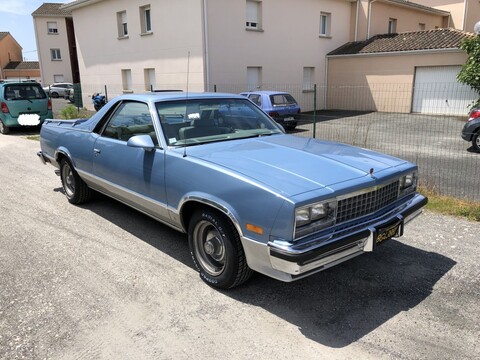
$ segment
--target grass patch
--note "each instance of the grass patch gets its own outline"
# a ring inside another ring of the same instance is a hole
[[[434,190],[424,187],[420,187],[418,191],[429,198],[429,202],[426,207],[426,209],[436,213],[466,218],[471,221],[480,221],[480,202],[471,201],[458,199],[450,196],[440,195]]]

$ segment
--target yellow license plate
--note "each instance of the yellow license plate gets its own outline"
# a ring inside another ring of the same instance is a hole
[[[397,223],[397,224],[384,228],[380,229],[377,231],[377,235],[375,241],[377,244],[382,242],[391,238],[399,235],[399,231],[401,224],[402,223]]]

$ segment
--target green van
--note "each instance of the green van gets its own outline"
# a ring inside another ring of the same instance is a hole
[[[43,123],[45,119],[53,117],[52,112],[52,103],[38,82],[29,81],[31,82],[4,82],[0,83],[0,134],[8,134],[11,128],[25,126],[39,126]]]

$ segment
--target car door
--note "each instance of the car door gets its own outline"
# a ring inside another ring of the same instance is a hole
[[[103,125],[94,146],[93,173],[100,188],[110,195],[149,214],[166,221],[168,217],[166,202],[164,172],[165,152],[158,145],[157,137],[149,107],[147,103],[132,101],[124,101],[117,106],[115,110]],[[136,135],[150,135],[156,147],[152,150],[127,146],[128,139]]]

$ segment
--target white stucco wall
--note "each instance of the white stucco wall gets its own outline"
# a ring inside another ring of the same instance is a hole
[[[187,86],[188,52],[190,52],[189,79],[189,90],[203,91],[204,86],[201,5],[200,0],[151,1],[152,34],[141,34],[140,8],[148,3],[136,0],[103,0],[88,6],[72,10],[74,20],[83,95],[103,91],[107,84],[109,98],[123,93],[122,70],[129,69],[131,73],[132,91],[138,93],[145,92],[145,69],[155,69],[155,80],[154,89],[178,89],[185,90]],[[128,38],[118,38],[117,12],[127,11]],[[88,99],[84,99],[84,103],[88,103]]]
[[[33,16],[35,30],[42,83],[45,86],[54,83],[54,75],[63,75],[63,82],[73,82],[67,34],[66,20],[62,17]],[[57,24],[58,34],[48,34],[47,22],[56,22]],[[52,60],[50,49],[60,49],[61,56],[61,60]]]

